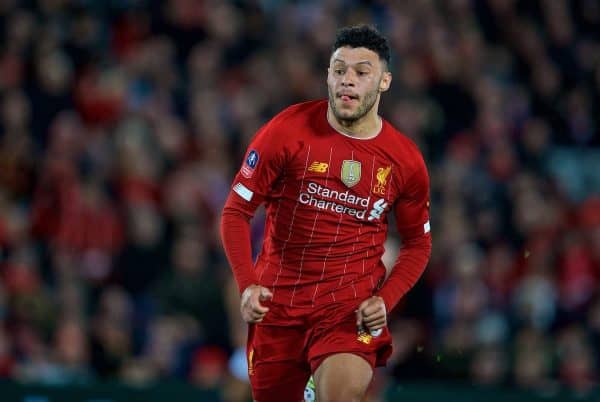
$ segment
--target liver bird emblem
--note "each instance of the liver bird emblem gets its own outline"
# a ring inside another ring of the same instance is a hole
[[[373,189],[373,192],[380,195],[384,195],[385,193],[385,188],[387,183],[387,179],[391,171],[391,166],[388,166],[384,168],[382,167],[378,168],[377,171],[376,176],[377,182]]]

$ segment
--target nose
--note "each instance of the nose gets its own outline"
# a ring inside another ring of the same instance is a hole
[[[341,85],[344,87],[354,87],[355,85],[355,74],[350,70],[352,69],[348,69],[343,75],[341,81]]]

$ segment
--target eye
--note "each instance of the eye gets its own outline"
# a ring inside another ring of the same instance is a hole
[[[368,72],[366,71],[359,71],[357,72],[358,76],[364,76],[368,75]]]
[[[342,75],[344,71],[342,70],[344,69],[335,69],[334,72],[336,75]]]

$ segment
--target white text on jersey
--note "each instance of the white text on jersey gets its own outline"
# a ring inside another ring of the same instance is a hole
[[[298,200],[301,204],[311,206],[323,210],[329,210],[336,213],[345,214],[356,217],[362,220],[366,217],[370,201],[370,197],[360,197],[350,193],[349,190],[343,191],[334,190],[320,185],[314,182],[309,182],[307,186],[306,191],[299,194]],[[380,219],[387,205],[384,199],[381,199],[374,204],[368,218],[369,222],[375,219]]]

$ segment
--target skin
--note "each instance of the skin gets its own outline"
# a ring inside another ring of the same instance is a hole
[[[374,137],[381,131],[382,123],[378,110],[381,94],[389,89],[392,77],[384,61],[380,60],[378,54],[366,48],[340,47],[332,54],[328,69],[327,82],[329,98],[327,120],[332,127],[343,134],[362,139]],[[329,356],[323,361],[314,374],[318,402],[361,402],[374,373],[371,367],[362,357],[348,353],[338,353]],[[272,299],[272,294],[266,287],[252,285],[245,289],[241,297],[240,311],[243,318],[247,323],[260,323],[270,309],[260,303]],[[369,331],[381,329],[387,325],[387,315],[385,303],[381,297],[373,296],[361,302],[356,311],[357,325],[361,325]]]
[[[269,309],[260,303],[272,299],[272,293],[265,287],[258,285],[251,285],[246,288],[242,294],[240,302],[240,309],[243,320],[248,323],[257,323],[261,322]]]
[[[319,402],[358,402],[362,401],[372,378],[373,372],[369,363],[359,356],[349,353],[339,353],[330,356],[323,361],[314,374],[314,378],[316,390],[316,400]]]
[[[330,124],[337,130],[347,135],[359,138],[368,138],[377,135],[381,129],[381,119],[378,112],[381,93],[389,89],[392,78],[391,74],[387,69],[386,63],[380,60],[376,53],[366,48],[360,48],[340,47],[331,56],[327,79],[329,102],[327,117]]]

